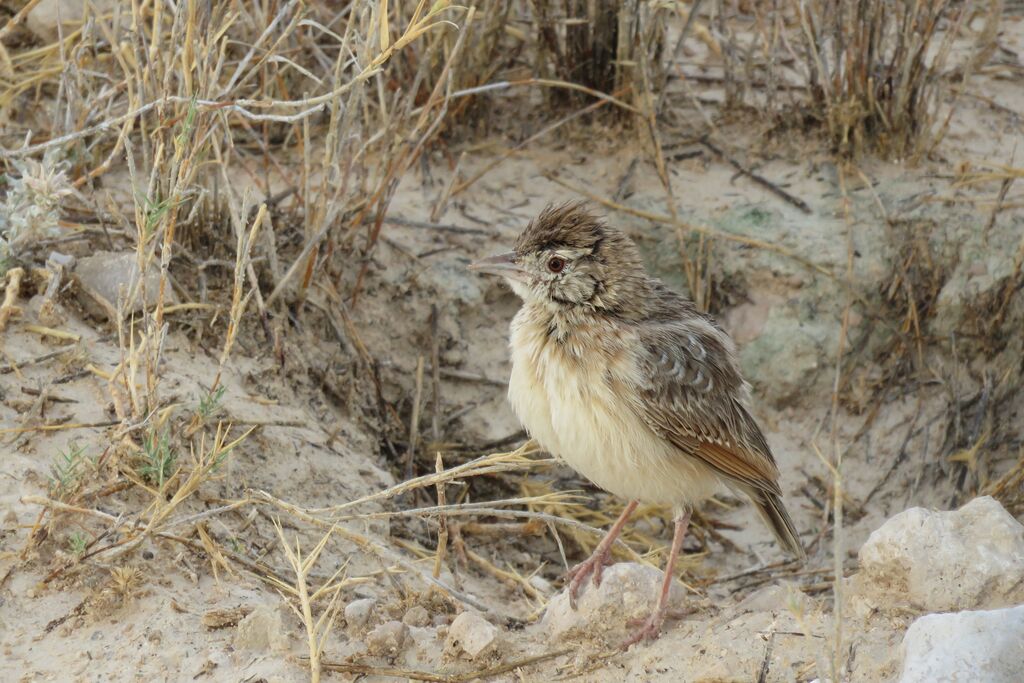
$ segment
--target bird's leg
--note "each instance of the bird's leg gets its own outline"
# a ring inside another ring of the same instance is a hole
[[[575,610],[578,592],[589,576],[593,575],[593,580],[595,587],[600,585],[603,568],[609,564],[611,548],[634,510],[638,506],[638,501],[634,500],[629,502],[619,517],[595,549],[589,558],[570,569],[566,577],[570,579],[569,588],[570,607]]]
[[[641,622],[636,632],[622,645],[622,650],[642,640],[652,640],[658,637],[667,613],[670,593],[674,576],[674,569],[689,523],[691,514],[688,510],[677,515],[675,519],[674,535],[670,552],[665,569],[661,591],[655,609],[647,619]]]

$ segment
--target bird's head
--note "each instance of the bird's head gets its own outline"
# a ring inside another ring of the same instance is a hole
[[[591,213],[582,204],[574,203],[555,207],[550,206],[529,224],[517,240],[514,251],[484,259],[471,265],[471,270],[504,276],[523,301],[541,304],[554,309],[588,309],[609,312],[617,312],[642,292],[647,279],[638,250],[632,240]]]

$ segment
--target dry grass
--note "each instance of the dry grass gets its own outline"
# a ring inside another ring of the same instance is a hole
[[[881,301],[877,309],[879,319],[889,324],[877,331],[882,342],[872,345],[876,367],[882,368],[883,372],[869,380],[861,376],[859,386],[853,387],[854,398],[844,390],[851,388],[846,379],[841,387],[848,406],[861,411],[868,396],[875,396],[882,390],[925,370],[926,364],[925,350],[933,342],[929,337],[930,322],[935,314],[939,294],[956,266],[957,254],[941,248],[935,234],[937,225],[929,220],[904,221],[888,220],[888,226],[892,257],[891,271],[879,286]]]
[[[932,0],[910,3],[893,3],[882,0],[867,2],[851,2],[847,0],[824,0],[796,6],[803,36],[802,55],[808,71],[813,103],[836,149],[842,154],[856,154],[868,149],[895,158],[916,157],[931,150],[944,129],[943,122],[937,119],[942,75],[964,11],[951,13],[952,4],[946,0]],[[940,33],[940,24],[950,20],[954,25]]]
[[[104,380],[115,418],[108,424],[21,425],[10,434],[104,426],[108,442],[100,454],[69,447],[54,463],[49,495],[24,498],[41,509],[22,556],[57,538],[68,545],[44,579],[48,585],[93,568],[111,574],[115,591],[132,594],[139,581],[130,556],[151,538],[173,543],[205,557],[217,579],[244,571],[280,593],[304,627],[311,678],[330,670],[468,681],[468,677],[331,662],[324,653],[346,588],[400,573],[456,608],[496,612],[445,576],[462,561],[523,595],[538,614],[547,597],[528,580],[543,569],[494,561],[473,545],[475,537],[525,538],[549,535],[567,566],[566,544],[588,551],[617,511],[588,509],[574,492],[557,493],[527,474],[548,466],[531,445],[453,465],[431,450],[432,473],[414,478],[412,466],[439,439],[436,410],[429,441],[419,431],[430,376],[420,355],[408,422],[386,405],[374,427],[406,438],[407,480],[371,495],[316,509],[260,490],[213,495],[225,475],[223,464],[253,433],[217,419],[226,373],[239,346],[250,340],[282,355],[284,324],[307,303],[347,340],[368,403],[381,396],[379,366],[348,314],[364,293],[396,188],[425,153],[488,122],[493,92],[508,91],[555,112],[550,121],[465,179],[456,171],[433,205],[433,215],[516,152],[597,111],[615,111],[634,127],[664,189],[666,212],[641,210],[551,176],[552,180],[606,207],[675,228],[691,292],[702,309],[711,306],[711,244],[723,241],[776,253],[837,284],[848,297],[840,339],[845,341],[852,306],[867,304],[846,273],[823,267],[786,246],[681,220],[658,126],[666,109],[667,19],[683,9],[667,3],[625,2],[616,10],[598,3],[485,0],[472,10],[445,2],[353,3],[337,10],[325,3],[183,0],[174,14],[167,3],[135,0],[101,16],[87,5],[85,22],[51,43],[24,41],[0,54],[0,151],[7,173],[21,181],[28,221],[18,234],[4,233],[5,296],[0,307],[0,333],[19,313],[18,301],[31,289],[52,302],[67,280],[60,264],[41,259],[52,229],[95,248],[131,250],[138,273],[156,273],[155,281],[138,276],[106,308],[120,357],[112,369],[82,368]],[[743,45],[728,27],[732,9],[720,2],[706,23],[693,5],[693,31],[723,63],[728,102],[737,105],[767,81],[765,108],[774,111],[782,53],[796,55],[808,81],[794,102],[811,108],[838,153],[907,157],[928,153],[944,130],[939,111],[946,63],[962,15],[945,0],[907,4],[818,0],[769,16],[754,7],[755,42]],[[881,314],[897,329],[885,351],[896,376],[923,367],[928,316],[951,265],[937,259],[925,234],[893,227],[897,254]],[[836,622],[830,672],[837,681],[842,669],[843,451],[834,426],[848,372],[842,340],[836,354],[830,457],[823,459],[834,480],[824,525],[832,514]],[[168,337],[179,326],[215,346],[216,370],[201,380],[206,392],[195,407],[181,405],[164,386]],[[277,552],[256,558],[231,548],[205,525],[244,512],[274,525]],[[633,524],[615,549],[619,557],[658,564],[662,538]],[[318,572],[324,552],[352,547],[381,564],[378,573],[348,577],[345,565]],[[448,492],[482,477],[512,495],[471,503]],[[991,307],[1000,328],[1021,281],[1024,242],[1016,271]],[[987,489],[1019,508],[1021,463]],[[375,520],[397,521],[420,530],[405,537],[373,532]],[[1021,170],[1005,166],[964,182],[1000,180],[1008,188]],[[694,523],[697,538],[726,543],[709,517]],[[31,329],[52,339],[78,341],[56,323]],[[471,673],[490,676],[553,655],[548,654]],[[436,408],[439,366],[436,331],[430,360]],[[662,511],[647,507],[636,516],[656,529]],[[692,570],[704,555],[689,554],[681,572]],[[974,440],[962,458],[973,459],[983,442]],[[112,516],[108,500],[130,512]],[[966,79],[972,63],[953,75]]]
[[[1006,473],[997,480],[989,484],[985,489],[985,493],[996,498],[1014,515],[1019,515],[1024,509],[1024,449],[1019,449],[1017,461]]]
[[[107,378],[118,419],[136,433],[165,406],[159,392],[161,352],[167,332],[165,317],[172,291],[209,309],[204,288],[197,292],[182,286],[184,272],[209,265],[188,248],[213,247],[214,257],[226,256],[232,272],[228,300],[214,309],[226,323],[219,371],[209,384],[215,394],[248,306],[254,301],[263,321],[278,297],[303,298],[319,266],[318,251],[324,241],[354,240],[366,213],[377,216],[377,231],[395,183],[445,116],[440,86],[418,106],[412,94],[388,97],[382,88],[384,68],[414,44],[430,55],[441,49],[440,33],[467,34],[452,20],[469,22],[473,13],[447,4],[406,3],[387,15],[387,5],[365,5],[334,13],[324,6],[279,1],[252,7],[232,2],[209,3],[189,2],[172,16],[161,3],[136,2],[109,15],[86,15],[84,24],[56,43],[14,54],[10,59],[12,77],[0,92],[0,117],[14,124],[6,127],[4,158],[10,163],[47,150],[69,160],[73,188],[92,185],[123,158],[127,163],[129,191],[115,197],[106,192],[106,205],[77,207],[103,224],[108,237],[135,249],[137,272],[159,271],[157,292],[147,292],[147,278],[137,278],[112,309],[123,360]],[[303,246],[285,268],[276,249],[279,209],[272,187],[286,177],[277,159],[301,160],[301,183],[291,189],[302,212]],[[68,112],[24,138],[18,124],[42,118],[51,106]],[[252,253],[257,242],[270,245],[270,272],[255,270]],[[232,190],[247,175],[263,188],[264,200]],[[457,51],[457,42],[436,78],[443,83]],[[7,293],[17,293],[17,269]],[[126,198],[132,204],[126,213],[117,202]],[[363,249],[372,250],[375,231]],[[58,164],[49,154],[43,163]],[[121,230],[106,230],[110,221]],[[234,242],[234,254],[223,248]]]
[[[199,512],[190,511],[198,493],[223,476],[225,458],[250,434],[213,421],[224,372],[240,332],[255,308],[273,342],[274,329],[265,326],[273,310],[304,297],[324,267],[322,245],[370,254],[395,185],[443,122],[452,85],[450,73],[472,24],[473,10],[424,2],[353,5],[342,11],[284,1],[259,4],[186,2],[173,14],[164,3],[134,2],[106,15],[95,15],[87,4],[85,22],[52,44],[6,53],[8,72],[0,82],[3,156],[8,168],[42,163],[38,173],[18,172],[20,178],[67,177],[70,188],[88,189],[72,210],[102,225],[108,245],[134,250],[136,273],[157,273],[156,281],[137,276],[107,308],[120,349],[120,363],[103,374],[116,417],[107,450],[96,460],[71,451],[55,468],[52,498],[28,498],[42,508],[24,555],[67,523],[88,531],[70,538],[71,556],[48,573],[47,584],[82,568],[119,562],[151,537],[169,540],[206,553],[214,574],[243,568],[296,598],[309,635],[311,672],[318,678],[318,661],[344,581],[332,580],[312,589],[310,571],[331,533],[307,556],[280,536],[294,577],[221,546],[202,522],[251,503],[244,499]],[[162,390],[167,339],[174,296],[185,301],[223,332],[217,372],[203,381],[209,392],[193,412],[171,402]],[[4,259],[32,261],[20,237],[43,238],[57,222],[50,203],[70,208],[62,185],[36,183],[26,201],[40,218],[14,234],[4,226]],[[397,62],[406,69],[418,61],[406,78],[432,83],[430,90],[388,88],[387,70]],[[16,313],[24,269],[15,266],[8,273],[3,321]],[[124,497],[134,513],[119,518],[100,511],[101,501],[111,495]],[[301,248],[278,251],[282,230],[299,223]],[[118,171],[124,193],[102,191],[97,184]],[[309,605],[326,594],[331,601],[315,622]],[[217,290],[184,286],[196,272]],[[290,211],[276,195],[283,184],[292,200]],[[215,261],[228,280],[205,276]],[[259,193],[235,191],[241,177]],[[302,169],[297,179],[283,169],[296,164]],[[67,115],[49,117],[53,108]]]
[[[455,76],[457,92],[463,95],[453,106],[451,114],[452,123],[488,127],[488,115],[493,109],[489,99],[478,95],[505,88],[538,86],[545,107],[556,111],[564,108],[577,109],[589,104],[594,94],[614,95],[632,103],[641,91],[641,62],[648,59],[659,76],[662,62],[660,55],[664,41],[669,8],[635,0],[613,5],[572,0],[566,2],[503,0],[485,0],[476,5],[479,18],[476,39],[466,46],[465,55]]]
[[[773,10],[754,4],[740,11],[735,3],[717,2],[712,22],[717,40],[711,47],[721,63],[727,108],[743,106],[775,114],[785,126],[809,119],[822,128],[835,154],[848,158],[871,154],[888,158],[915,161],[932,152],[946,132],[959,89],[992,55],[1003,4],[992,1],[982,8],[940,0],[909,2],[833,0],[785,3]],[[985,25],[971,43],[964,35],[965,19],[982,13]]]

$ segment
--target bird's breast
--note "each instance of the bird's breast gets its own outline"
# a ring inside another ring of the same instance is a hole
[[[637,413],[629,397],[639,383],[637,363],[631,351],[638,344],[629,331],[605,326],[595,329],[582,326],[559,342],[548,333],[549,327],[521,315],[513,322],[511,339],[512,369],[509,386],[510,403],[527,431],[547,451],[560,458],[598,486],[621,497],[668,505],[689,504],[709,496],[716,479],[655,433]]]

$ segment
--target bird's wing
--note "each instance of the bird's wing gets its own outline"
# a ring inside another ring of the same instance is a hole
[[[707,318],[695,317],[691,319],[641,323],[637,328],[640,342],[637,346],[635,386],[629,393],[635,402],[634,409],[654,431],[688,455],[701,461],[726,478],[759,490],[779,494],[778,470],[762,432],[743,404],[746,386],[739,372],[732,342],[725,333]]]

